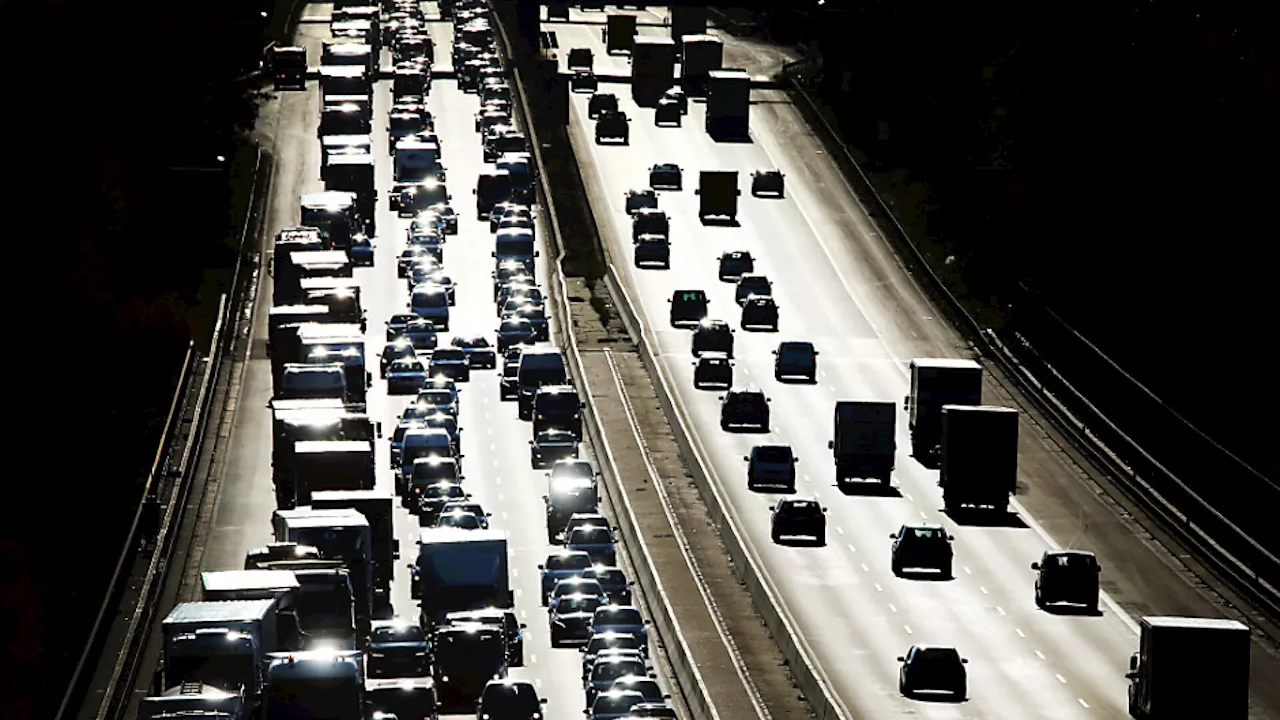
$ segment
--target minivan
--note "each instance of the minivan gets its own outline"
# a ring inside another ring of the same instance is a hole
[[[447,431],[435,428],[415,427],[406,431],[402,443],[399,472],[401,477],[400,487],[406,487],[413,473],[414,461],[419,458],[431,457],[454,458],[458,459],[458,468],[461,472],[460,462],[462,455],[454,456],[452,443]]]
[[[424,283],[414,287],[411,298],[411,310],[416,314],[432,322],[438,330],[449,331],[449,306],[447,290],[443,286],[431,283]]]
[[[568,385],[568,378],[564,358],[558,349],[550,345],[527,347],[521,354],[517,378],[519,414],[520,419],[527,421],[532,418],[534,394],[539,387],[550,385]]]

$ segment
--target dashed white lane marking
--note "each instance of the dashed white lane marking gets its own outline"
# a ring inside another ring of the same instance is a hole
[[[869,572],[869,567],[864,563],[861,564],[862,569],[866,572]]]
[[[856,552],[856,548],[853,545],[849,544],[847,546],[851,553],[852,552]]]
[[[1059,674],[1055,674],[1055,676],[1060,682],[1061,683],[1066,685],[1067,681],[1063,675]]]
[[[1083,707],[1087,709],[1090,707],[1088,703],[1083,699],[1081,698],[1077,698],[1077,702]]]
[[[889,603],[888,606],[893,613],[897,613],[898,611],[896,607],[893,603]]]
[[[1026,639],[1026,636],[1023,631],[1019,628],[1015,628],[1015,631],[1021,639]]]
[[[1000,615],[1005,616],[1006,614],[1002,607],[998,606],[996,606],[996,610]]]
[[[984,586],[980,586],[979,588],[980,590],[984,595],[989,594],[987,590]]]
[[[971,576],[972,572],[971,570],[968,566],[964,566],[963,569],[966,574],[970,574]]]
[[[836,530],[838,534],[843,535],[844,533],[843,529],[840,527],[836,527]]]
[[[919,511],[919,514],[922,519],[926,520],[928,519],[926,513],[923,511]]]
[[[913,632],[910,627],[909,625],[905,625],[903,626],[907,634],[909,635],[913,634]]]
[[[905,493],[904,491],[903,495],[909,502],[914,503],[914,499],[912,495],[909,493]]]
[[[1039,650],[1035,650],[1034,652],[1040,660],[1044,661],[1046,660],[1046,656],[1040,651]]]
[[[883,590],[882,586],[878,583],[874,583],[874,585],[875,589],[879,592],[883,592]]]

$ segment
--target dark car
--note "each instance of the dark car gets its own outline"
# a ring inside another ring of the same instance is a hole
[[[589,525],[566,531],[564,545],[566,549],[586,551],[593,563],[611,565],[616,563],[616,542],[612,529],[608,526],[593,526]]]
[[[774,376],[776,380],[782,381],[786,378],[799,377],[815,383],[817,379],[817,357],[819,353],[812,343],[803,341],[781,342],[773,352],[774,358]]]
[[[491,607],[485,609],[462,611],[449,613],[446,617],[446,622],[476,622],[503,627],[507,634],[508,664],[513,667],[524,667],[524,638],[523,631],[527,628],[526,624],[519,622],[514,609]]]
[[[532,467],[539,469],[545,468],[556,461],[563,459],[577,459],[579,455],[579,442],[573,433],[558,429],[548,429],[537,433],[534,439],[530,440],[530,459]]]
[[[423,628],[415,622],[401,619],[375,620],[372,625],[367,668],[370,677],[418,677],[430,674],[429,649],[427,637]]]
[[[599,693],[610,690],[618,679],[629,676],[644,676],[648,669],[644,660],[636,657],[605,656],[594,663],[585,684],[586,705],[589,707]]]
[[[766,329],[777,332],[779,323],[779,310],[773,298],[768,296],[751,296],[746,299],[742,306],[741,327],[745,329]]]
[[[635,239],[633,245],[633,259],[635,267],[641,267],[649,265],[657,265],[664,269],[670,269],[670,244],[666,237],[658,235],[651,235],[645,234]]]
[[[482,336],[456,336],[451,341],[451,346],[463,350],[472,368],[483,369],[495,369],[497,361],[495,348]]]
[[[518,398],[518,373],[519,369],[518,364],[504,364],[500,380],[499,397],[500,401],[514,400]]]
[[[890,535],[893,540],[891,555],[892,559],[892,569],[895,575],[901,575],[908,570],[936,570],[945,578],[952,578],[952,567],[953,553],[950,538],[942,526],[935,524],[904,524],[898,531]]]
[[[897,658],[901,665],[899,675],[899,691],[906,697],[914,697],[918,691],[938,691],[950,693],[958,700],[965,699],[967,691],[967,675],[964,665],[968,662],[952,647],[917,645],[910,647],[906,655]]]
[[[522,318],[509,318],[503,321],[497,330],[498,352],[504,352],[513,345],[528,344],[535,342],[535,332],[529,320]]]
[[[709,303],[705,291],[699,290],[676,290],[669,301],[670,305],[669,314],[670,324],[674,327],[696,326],[707,317]]]
[[[510,678],[489,680],[480,695],[477,705],[477,717],[486,720],[541,720],[545,699],[538,697],[536,687],[529,681]]]
[[[796,488],[796,474],[795,465],[798,461],[789,445],[756,445],[744,459],[748,463],[747,474],[747,487],[751,490],[761,487],[781,488],[788,492],[794,493]]]
[[[570,80],[572,92],[595,92],[598,88],[598,81],[594,73],[590,70],[579,70],[574,72]]]
[[[406,357],[393,361],[388,367],[384,376],[388,384],[387,392],[392,395],[415,394],[425,384],[427,377],[426,369],[422,362],[415,357],[410,358]]]
[[[681,87],[676,86],[670,88],[663,93],[661,100],[672,101],[677,105],[682,114],[688,114],[688,96]]]
[[[676,163],[661,163],[651,166],[649,173],[649,186],[655,189],[661,189],[682,190],[682,170]]]
[[[470,381],[470,366],[466,352],[460,348],[438,348],[432,355],[428,369],[429,376],[434,378],[441,376],[453,379],[460,382]]]
[[[735,301],[740,305],[744,304],[750,296],[772,296],[772,283],[763,275],[748,274],[740,277],[735,288]]]
[[[782,500],[776,505],[771,507],[771,540],[778,544],[788,537],[798,537],[811,538],[818,544],[825,544],[826,520],[826,511],[816,499],[811,500],[787,498]]]
[[[721,281],[736,282],[744,275],[753,274],[755,269],[754,259],[749,251],[733,251],[722,253],[718,258],[718,276]]]
[[[769,400],[762,391],[753,389],[731,390],[721,397],[720,425],[722,429],[727,431],[736,426],[745,426],[758,428],[766,432],[769,430],[770,418]]]
[[[670,222],[666,212],[653,208],[642,208],[631,214],[632,226],[632,237],[633,241],[644,235],[655,235],[665,237],[670,237]]]
[[[659,102],[655,109],[654,121],[657,126],[669,125],[682,126],[683,115],[679,102],[673,99],[663,98]]]
[[[1040,561],[1032,564],[1032,569],[1037,571],[1035,586],[1035,601],[1037,606],[1042,608],[1049,604],[1068,603],[1086,606],[1093,613],[1098,612],[1101,567],[1092,552],[1074,550],[1044,551]]]
[[[445,505],[451,502],[469,499],[470,495],[465,491],[462,485],[445,481],[433,483],[421,488],[414,486],[414,493],[418,499],[417,510],[420,525],[425,527],[434,525]]]
[[[416,351],[409,341],[402,339],[387,343],[379,354],[380,362],[380,378],[386,379],[388,367],[395,361],[404,358],[412,358],[416,357]]]
[[[722,353],[729,358],[733,359],[733,331],[726,322],[720,320],[704,319],[698,325],[694,331],[691,344],[692,353],[696,358],[707,352],[713,352]]]
[[[609,604],[620,605],[631,605],[632,595],[631,587],[635,584],[628,579],[624,571],[620,567],[597,565],[584,571],[582,577],[598,581],[608,598]]]
[[[696,389],[713,388],[727,388],[733,385],[733,363],[725,353],[709,352],[700,355],[694,363],[694,373],[693,384]]]
[[[594,119],[603,112],[615,112],[619,109],[617,97],[611,93],[606,93],[596,92],[591,97],[588,103],[588,114],[589,118]]]
[[[665,703],[649,703],[647,702],[638,704],[632,707],[629,712],[628,718],[662,718],[671,720],[675,720],[678,716],[674,708]]]
[[[778,169],[762,169],[752,172],[751,192],[753,196],[770,195],[783,198],[785,191],[784,174]]]
[[[391,316],[386,325],[386,341],[391,342],[401,338],[408,323],[420,317],[414,313],[399,313]]]
[[[625,198],[625,207],[626,211],[629,215],[634,213],[641,209],[658,209],[658,200],[656,191],[651,188],[645,188],[643,189],[635,189],[627,191]]]
[[[569,643],[578,644],[585,643],[591,636],[591,623],[596,609],[603,605],[600,597],[586,595],[574,595],[559,598],[554,606],[550,608],[551,646],[557,648]]]

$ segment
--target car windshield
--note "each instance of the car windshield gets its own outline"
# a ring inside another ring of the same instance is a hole
[[[635,636],[629,633],[610,633],[596,633],[590,638],[585,653],[598,653],[607,648],[622,649],[639,649],[639,644]]]
[[[520,320],[510,320],[504,321],[500,327],[499,333],[530,333],[530,326],[527,320],[522,319]]]
[[[589,557],[585,554],[570,554],[568,555],[556,555],[548,558],[545,567],[548,571],[571,570],[583,570],[589,567],[591,562]]]
[[[759,276],[747,276],[742,279],[740,283],[742,288],[753,292],[762,291],[768,291],[769,284],[766,278]]]
[[[406,332],[412,334],[431,334],[435,333],[435,328],[432,323],[424,321],[412,321],[406,325]]]
[[[484,348],[488,347],[487,339],[480,337],[467,337],[465,338],[455,338],[454,343],[456,346],[464,348]]]
[[[629,690],[634,690],[640,693],[646,698],[660,698],[662,694],[657,682],[651,679],[644,677],[642,672],[633,673],[636,677],[624,680],[619,687],[624,687]]]
[[[638,610],[629,608],[613,608],[597,614],[596,621],[597,624],[605,625],[638,626],[643,624],[642,618]]]
[[[643,674],[645,670],[643,661],[628,658],[624,659],[609,659],[596,663],[592,670],[592,682],[611,681],[624,676],[630,675]]]
[[[444,484],[437,484],[427,488],[426,495],[429,498],[437,499],[441,498],[460,497],[464,495],[461,486],[454,484],[442,485]]]
[[[592,527],[582,527],[572,531],[571,535],[566,544],[608,544],[612,543],[612,538],[608,528]]]
[[[454,512],[446,514],[440,516],[437,523],[441,527],[452,527],[466,529],[479,529],[480,525],[479,519],[473,514],[461,512]]]
[[[1092,571],[1096,568],[1096,561],[1093,556],[1080,553],[1065,553],[1056,555],[1048,555],[1042,565],[1046,570],[1075,572]]]
[[[505,365],[503,369],[503,378],[518,378],[518,365],[510,364],[512,365]]]
[[[435,351],[431,358],[433,362],[441,361],[454,362],[465,362],[467,358],[465,352],[460,349],[444,349],[442,348]]]
[[[448,391],[432,390],[420,392],[417,397],[417,403],[434,406],[444,406],[453,404],[453,395]]]
[[[426,638],[424,630],[420,626],[414,625],[406,625],[402,626],[382,627],[373,628],[372,643],[388,643],[425,642]]]
[[[594,478],[594,471],[590,464],[584,461],[563,462],[554,466],[550,476],[552,481],[564,479],[577,478],[590,480]]]
[[[568,613],[591,613],[602,604],[600,599],[595,596],[567,596],[560,599],[556,607],[556,611],[561,614]]]
[[[932,528],[917,527],[913,528],[907,528],[902,534],[903,539],[909,540],[930,541],[935,541],[943,539],[943,535],[941,530],[937,528]]]
[[[757,448],[756,456],[758,461],[768,463],[787,463],[791,461],[792,453],[790,448],[785,446],[761,446]]]
[[[554,593],[558,596],[576,594],[599,595],[602,590],[597,581],[580,578],[572,578],[559,581],[554,589]]]
[[[416,359],[402,359],[394,361],[390,369],[391,372],[416,372],[420,373],[424,371],[422,363]]]
[[[960,659],[957,651],[953,648],[922,648],[918,650],[913,659],[918,662],[923,662],[931,664],[952,664],[956,665],[960,664]]]
[[[513,713],[528,714],[538,711],[540,705],[538,696],[533,686],[526,683],[493,684],[485,688],[481,701],[481,711],[487,713]]]
[[[627,693],[605,693],[597,697],[592,708],[593,713],[601,715],[624,713],[639,702],[642,698],[639,694]]]
[[[621,569],[596,569],[591,572],[591,577],[595,579],[603,586],[613,586],[625,584],[627,580]]]
[[[575,438],[571,433],[555,430],[557,431],[545,431],[538,434],[536,441],[540,444],[563,444],[576,442]]]

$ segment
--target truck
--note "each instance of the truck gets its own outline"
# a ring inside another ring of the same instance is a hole
[[[834,414],[833,439],[827,444],[833,453],[837,485],[843,487],[851,479],[873,479],[888,487],[895,464],[896,443],[895,436],[895,404],[890,402],[858,400],[836,402]]]
[[[342,154],[331,154],[326,158],[322,171],[322,179],[327,191],[345,191],[354,194],[358,213],[363,223],[363,234],[371,237],[376,235],[375,212],[378,193],[375,184],[375,164],[372,155]]]
[[[432,635],[433,673],[439,706],[446,712],[474,708],[487,681],[507,677],[508,655],[505,629],[492,625],[477,623],[456,623],[437,628]]]
[[[256,562],[258,569],[292,572],[299,583],[296,608],[298,628],[298,644],[303,650],[321,648],[355,649],[358,644],[355,614],[355,603],[349,571],[341,560],[319,559],[312,557],[263,560]]]
[[[639,36],[634,39],[631,56],[632,96],[637,105],[644,107],[655,107],[663,94],[675,84],[675,68],[677,49],[675,41],[670,38],[657,36]]]
[[[359,95],[366,96],[371,94],[372,78],[361,66],[322,66],[319,70],[319,75],[322,103],[326,97],[339,96]]]
[[[434,180],[444,181],[446,177],[445,169],[441,162],[440,148],[437,143],[418,140],[401,140],[394,149],[394,180],[398,183],[413,183]]]
[[[364,717],[364,666],[362,654],[357,651],[332,652],[328,651],[308,651],[273,655],[269,658],[266,673],[267,680],[262,720],[295,720],[299,718],[311,718],[315,720],[346,720]]]
[[[707,8],[702,6],[673,4],[670,9],[670,34],[673,40],[679,41],[684,37],[694,34],[706,34],[708,14]]]
[[[931,358],[914,358],[910,364],[910,390],[904,401],[908,417],[908,426],[911,438],[912,456],[927,466],[932,466],[937,462],[941,440],[941,408],[945,405],[977,405],[981,403],[982,369],[975,361],[963,359]]]
[[[689,95],[699,97],[705,96],[707,79],[710,71],[722,69],[723,57],[723,42],[715,36],[702,34],[684,35],[681,41],[681,68],[680,75],[684,88]]]
[[[321,66],[354,66],[363,68],[370,77],[374,77],[377,70],[372,46],[368,44],[359,42],[322,40]]]
[[[327,305],[313,304],[284,305],[270,307],[268,313],[268,337],[266,351],[269,358],[284,344],[290,342],[286,337],[290,335],[296,337],[296,327],[306,323],[324,323],[330,321],[330,312]]]
[[[738,187],[738,171],[701,171],[699,177],[699,187],[694,191],[699,198],[699,219],[704,222],[712,218],[722,218],[731,223],[736,222],[738,199],[741,193]]]
[[[375,484],[374,449],[370,442],[357,440],[321,440],[317,441],[298,441],[294,443],[293,466],[295,491],[298,505],[310,505],[312,498],[312,493],[319,490],[371,490]]]
[[[300,200],[302,225],[318,228],[335,250],[345,250],[351,246],[352,236],[362,230],[364,225],[360,215],[355,193],[347,191],[325,191],[303,195]]]
[[[329,312],[326,322],[348,323],[358,325],[362,334],[366,328],[366,317],[362,305],[360,286],[355,278],[336,276],[302,277],[298,283],[302,293],[301,303],[311,305],[323,304],[328,307]]]
[[[290,509],[297,506],[296,480],[294,463],[296,447],[300,442],[315,441],[360,441],[372,450],[374,440],[381,435],[380,423],[371,422],[367,414],[350,409],[338,399],[315,399],[285,400],[277,399],[272,402],[273,417],[272,430],[272,477],[276,486],[277,508]]]
[[[365,704],[370,717],[374,712],[393,713],[398,718],[422,718],[428,720],[434,720],[438,717],[436,693],[434,679],[430,677],[416,678],[368,678],[365,683]]]
[[[607,18],[606,28],[602,32],[607,54],[611,55],[619,53],[631,53],[636,36],[636,27],[637,19],[635,15],[621,14],[609,14]]]
[[[297,604],[300,587],[293,571],[252,569],[205,572],[201,572],[202,592],[201,600],[208,602],[221,601],[270,599],[276,601],[276,646],[267,650],[271,651],[283,651],[301,649],[301,639],[298,633]]]
[[[963,508],[986,509],[1000,513],[1007,513],[1009,496],[1015,492],[1017,471],[1018,410],[992,406],[946,405],[941,408],[940,484],[945,507],[949,512]]]
[[[352,268],[348,255],[344,250],[327,250],[325,251],[289,251],[274,254],[271,263],[271,274],[274,280],[273,295],[273,305],[286,305],[300,302],[303,298],[301,278],[326,275],[351,276]]]
[[[744,140],[749,137],[750,75],[743,69],[718,69],[708,71],[705,84],[706,104],[705,129],[710,137],[717,140]]]
[[[410,566],[419,589],[424,627],[434,627],[450,612],[483,608],[493,606],[506,608],[515,606],[509,582],[507,543],[507,533],[493,529],[466,530],[455,528],[443,527],[421,529],[418,541],[418,558]]]
[[[273,84],[275,90],[306,90],[307,57],[305,47],[293,46],[278,46],[272,48],[271,57]]]
[[[318,510],[350,508],[359,512],[368,520],[372,540],[375,616],[385,615],[391,608],[389,590],[394,574],[394,563],[400,558],[399,542],[394,536],[393,513],[393,498],[390,490],[364,489],[360,490],[326,490],[314,492],[311,497],[311,507]]]
[[[280,253],[291,251],[318,251],[332,249],[326,243],[326,239],[320,231],[316,228],[301,226],[295,226],[279,230],[273,242],[273,252]]]
[[[227,692],[216,687],[196,682],[179,684],[167,690],[163,694],[144,698],[140,702],[137,718],[141,720],[241,720],[245,717],[244,696],[242,692]]]
[[[348,103],[326,102],[321,109],[320,120],[317,129],[317,138],[336,135],[350,135],[359,136],[372,135],[372,117],[359,103]],[[326,160],[331,155],[327,154],[321,160]]]
[[[368,521],[361,513],[352,509],[324,510],[309,508],[300,508],[291,510],[275,510],[272,519],[276,541],[290,541],[318,547],[325,559],[341,561],[349,572],[356,619],[357,641],[362,647],[371,633],[373,591],[371,545],[372,533]]]
[[[246,704],[251,708],[257,706],[265,679],[261,671],[261,664],[268,653],[277,648],[276,620],[277,608],[275,599],[187,602],[176,605],[161,622],[163,641],[162,663],[159,674],[160,688],[166,690],[185,683],[203,683],[227,692],[244,694]]]
[[[1140,619],[1140,649],[1131,656],[1129,666],[1128,710],[1132,717],[1149,720],[1164,720],[1172,718],[1213,718],[1217,720],[1245,720],[1249,715],[1249,690],[1251,639],[1249,627],[1235,620],[1190,617],[1148,616]]]

